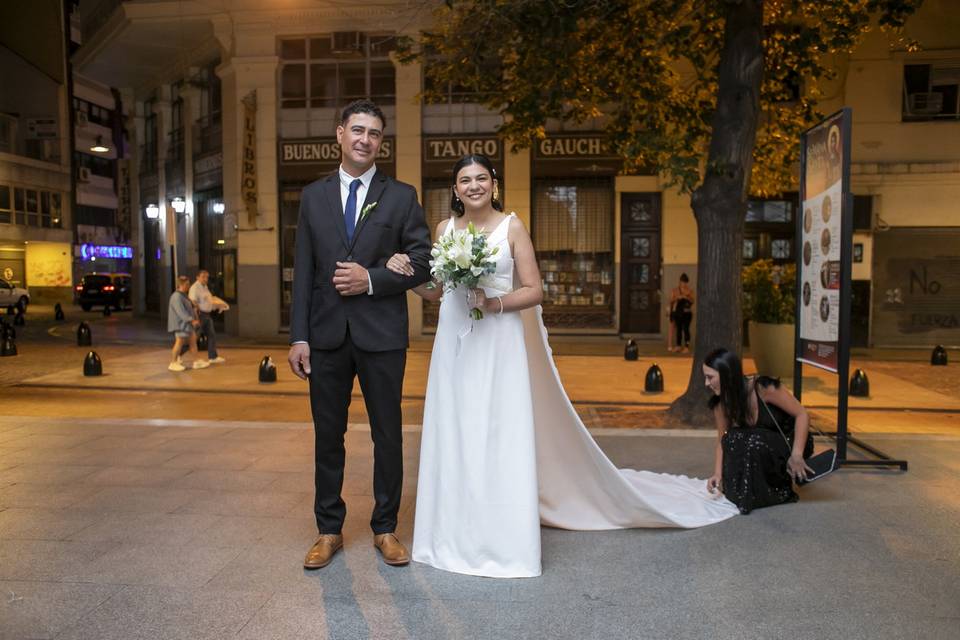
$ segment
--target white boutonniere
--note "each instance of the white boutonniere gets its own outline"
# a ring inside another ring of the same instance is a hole
[[[376,207],[378,205],[378,201],[376,201],[365,205],[361,211],[360,220],[362,220],[368,216]]]

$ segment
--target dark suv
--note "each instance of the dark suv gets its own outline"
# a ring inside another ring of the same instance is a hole
[[[88,274],[83,276],[81,283],[76,286],[77,302],[84,311],[89,311],[94,306],[111,306],[118,310],[130,306],[131,298],[131,275],[122,273],[112,274]]]

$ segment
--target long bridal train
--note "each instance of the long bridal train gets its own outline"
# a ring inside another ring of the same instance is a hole
[[[576,412],[564,390],[554,363],[540,306],[522,312],[529,371],[533,397],[540,519],[543,524],[559,528],[577,530],[599,530],[664,527],[695,528],[719,522],[738,514],[737,507],[721,496],[707,493],[705,480],[682,476],[616,468],[595,442]]]
[[[693,528],[719,522],[738,514],[736,507],[722,496],[708,494],[705,481],[679,476],[616,468],[595,443],[570,402],[555,369],[540,306],[518,313],[490,314],[478,321],[470,321],[466,292],[458,289],[443,296],[428,378],[423,425],[412,559],[448,571],[492,577],[527,577],[541,575],[540,524],[574,530],[668,527]],[[499,246],[496,272],[481,281],[489,297],[513,291],[514,264],[507,238],[508,217],[488,235],[488,244]],[[444,233],[454,229],[452,219]]]

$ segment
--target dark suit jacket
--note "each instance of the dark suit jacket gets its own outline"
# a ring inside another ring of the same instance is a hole
[[[376,207],[357,223],[352,243],[347,242],[338,172],[310,184],[302,192],[296,240],[290,335],[290,342],[307,341],[313,349],[335,349],[344,342],[348,326],[351,339],[358,348],[367,351],[382,351],[407,348],[408,344],[408,321],[406,291],[428,280],[431,243],[423,212],[413,187],[395,180],[378,171],[371,182],[361,210],[368,204],[376,202]],[[374,295],[340,296],[332,282],[337,261],[353,261],[368,269]],[[414,276],[398,275],[385,268],[386,261],[395,253],[408,253],[416,272]]]

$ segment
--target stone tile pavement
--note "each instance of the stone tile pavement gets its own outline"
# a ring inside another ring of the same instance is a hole
[[[348,433],[346,548],[327,569],[306,573],[300,563],[315,534],[312,513],[312,431],[305,423],[0,416],[0,637],[105,640],[355,638],[792,638],[809,637],[953,639],[960,627],[960,486],[960,436],[872,435],[873,443],[911,461],[911,471],[843,470],[802,490],[800,503],[762,510],[701,530],[636,530],[588,533],[543,529],[544,576],[536,579],[498,580],[455,575],[418,565],[395,569],[380,563],[367,524],[371,507],[371,445],[366,425],[354,424]],[[712,441],[709,432],[621,430],[597,431],[598,441],[618,466],[703,476],[711,464]],[[416,489],[418,429],[405,431],[406,483],[399,530],[409,543]]]

